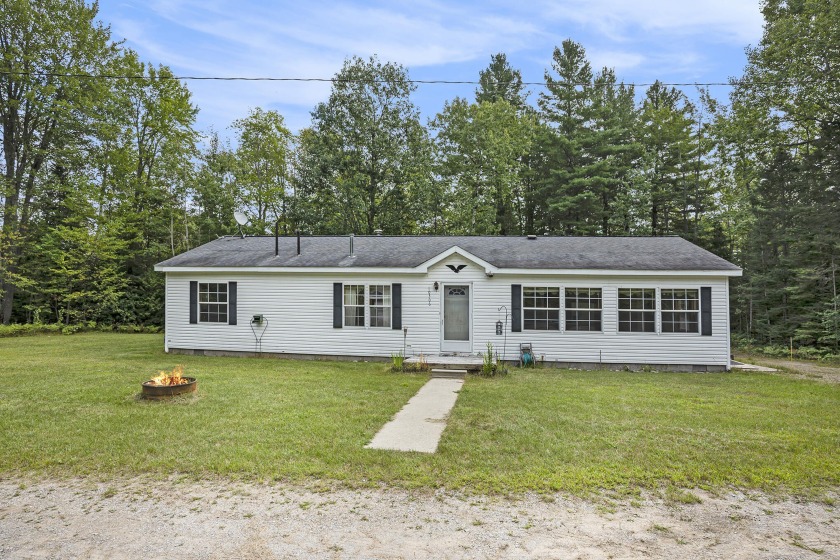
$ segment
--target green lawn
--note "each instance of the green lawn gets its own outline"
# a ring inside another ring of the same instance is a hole
[[[797,492],[825,489],[840,485],[840,387],[836,385],[763,373],[689,374],[516,370],[503,379],[468,378],[436,455],[365,450],[363,446],[427,379],[423,376],[388,373],[386,364],[202,357],[165,355],[160,335],[93,333],[0,339],[0,474],[19,474],[112,476],[145,473],[179,473],[297,481],[340,481],[351,485],[388,484],[409,487],[441,487],[503,492],[564,490],[579,493],[600,489],[735,486]],[[180,363],[199,380],[199,394],[169,404],[138,400],[140,383],[157,371]]]

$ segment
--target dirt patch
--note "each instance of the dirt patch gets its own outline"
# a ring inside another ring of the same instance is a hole
[[[814,362],[780,359],[760,356],[748,355],[736,356],[737,360],[753,364],[771,367],[783,370],[783,372],[797,376],[832,383],[840,383],[840,366],[825,365]]]
[[[840,558],[840,510],[833,504],[837,491],[820,503],[733,491],[717,496],[693,491],[691,504],[669,502],[655,497],[595,502],[560,496],[526,496],[514,499],[466,496],[450,492],[418,493],[396,490],[333,490],[321,492],[290,486],[225,482],[201,483],[172,480],[151,484],[147,478],[97,484],[84,480],[40,481],[0,480],[0,558],[176,558],[180,559],[371,558],[710,558],[749,559]]]

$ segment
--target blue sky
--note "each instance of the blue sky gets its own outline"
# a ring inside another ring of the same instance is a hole
[[[381,60],[397,62],[407,67],[413,79],[477,80],[479,71],[489,64],[491,54],[504,51],[512,65],[522,71],[524,81],[542,82],[554,48],[569,37],[583,45],[594,68],[615,67],[619,79],[629,82],[716,82],[740,75],[745,63],[745,47],[758,43],[763,28],[758,0],[551,0],[445,2],[422,0],[412,2],[357,0],[343,2],[244,0],[100,0],[100,18],[111,25],[114,38],[122,39],[146,61],[168,65],[177,75],[329,78],[335,75],[347,57],[378,55]],[[329,83],[300,83],[189,81],[194,103],[199,107],[198,129],[213,129],[230,138],[229,124],[256,106],[279,111],[294,132],[308,125],[313,106],[329,97]],[[420,85],[412,98],[425,118],[432,118],[449,98],[473,96],[475,85]],[[717,86],[711,92],[723,100],[729,89]],[[541,88],[531,86],[533,102]],[[695,88],[685,88],[692,96]]]

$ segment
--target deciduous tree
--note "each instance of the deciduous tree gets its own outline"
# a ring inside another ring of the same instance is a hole
[[[427,205],[430,182],[430,145],[426,130],[420,123],[418,110],[409,97],[415,87],[408,79],[407,71],[398,64],[380,62],[375,56],[367,60],[355,57],[347,60],[335,78],[329,99],[315,107],[311,131],[306,146],[309,157],[304,159],[316,167],[303,172],[320,175],[315,182],[319,187],[316,197],[336,212],[324,217],[330,221],[318,228],[322,231],[372,233],[378,228],[390,233],[414,232],[428,224],[435,210]]]
[[[443,110],[430,124],[437,132],[435,139],[436,174],[448,199],[445,232],[455,234],[518,234],[522,232],[523,185],[525,169],[523,161],[530,149],[535,131],[534,119],[530,114],[518,112],[515,107],[503,99],[472,104],[457,97],[453,102],[447,103]]]
[[[278,218],[284,218],[283,223],[284,233],[295,229],[294,224],[289,224],[289,208],[295,201],[290,195],[289,167],[293,149],[291,132],[286,127],[282,116],[276,111],[265,111],[257,107],[245,118],[234,121],[233,128],[237,133],[238,146],[233,153],[232,172],[236,195],[241,206],[247,209],[251,219],[250,227],[260,234],[268,232]]]
[[[42,199],[40,189],[51,162],[60,158],[61,154],[78,149],[89,138],[97,104],[109,93],[106,84],[79,76],[99,73],[116,55],[118,49],[111,40],[109,29],[96,20],[97,6],[87,4],[81,0],[44,0],[36,3],[26,0],[5,0],[0,8],[0,125],[3,139],[1,167],[0,202],[2,206],[0,239],[0,319],[5,324],[12,318],[15,295],[23,280],[19,272],[20,260],[33,244],[30,235],[33,218]]]

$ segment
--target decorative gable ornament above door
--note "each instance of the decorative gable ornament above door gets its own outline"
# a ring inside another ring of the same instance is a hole
[[[461,264],[457,265],[447,264],[446,266],[455,273],[459,273],[462,270],[468,265],[464,264]]]

